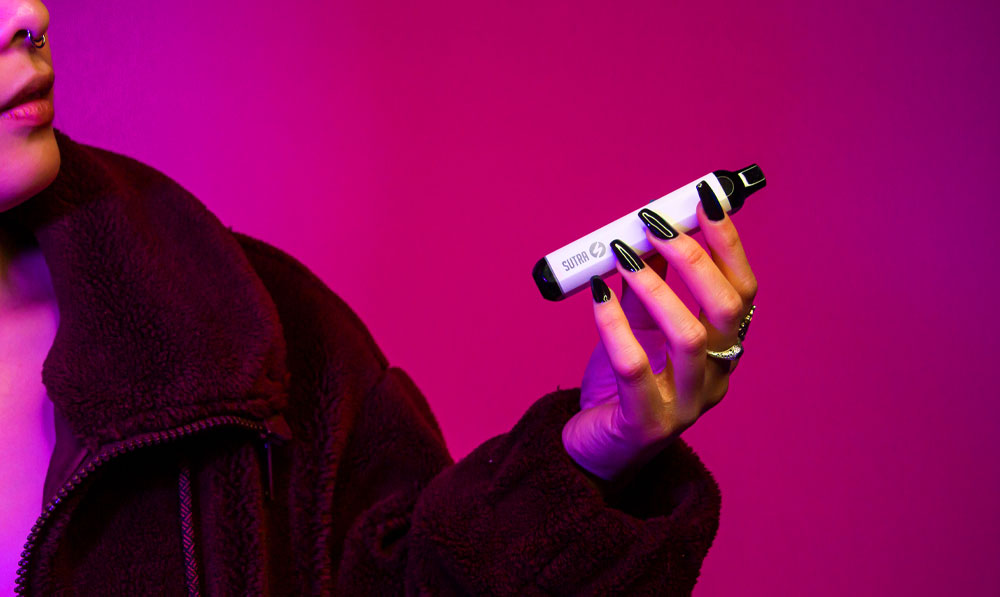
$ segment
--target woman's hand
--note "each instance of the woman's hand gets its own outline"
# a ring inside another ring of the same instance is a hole
[[[669,241],[658,238],[647,223],[646,236],[658,252],[646,264],[634,253],[630,256],[614,248],[623,282],[621,303],[599,278],[593,285],[605,302],[595,297],[593,309],[600,339],[585,370],[581,386],[581,411],[565,424],[561,437],[568,453],[599,488],[618,490],[634,473],[723,398],[727,391],[729,378],[737,362],[707,357],[706,350],[721,351],[737,343],[739,326],[753,304],[758,287],[734,226],[727,213],[718,221],[709,220],[701,204],[696,214],[711,253],[710,257],[695,239],[675,230]],[[664,281],[668,262],[675,268],[701,308],[697,319]],[[639,269],[633,272],[625,265],[630,262]]]

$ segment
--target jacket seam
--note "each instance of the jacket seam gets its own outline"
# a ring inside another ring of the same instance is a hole
[[[191,402],[174,408],[180,409],[201,408],[210,405],[228,402],[236,402],[244,404],[248,401],[266,400],[272,394],[248,394],[241,398],[213,398]],[[135,430],[128,434],[115,439],[99,442],[98,448],[110,444],[115,443],[148,433],[160,432],[160,428]],[[138,412],[122,421],[123,426],[135,424],[151,414],[163,412],[154,408]],[[242,416],[242,413],[232,413],[224,409],[215,414],[200,413],[197,418],[189,422],[195,422],[202,419],[231,414],[235,416]],[[272,409],[276,413],[281,411]]]
[[[372,385],[361,394],[361,398],[357,407],[356,416],[360,417],[378,388],[386,378],[388,374],[389,367],[384,367]],[[356,419],[355,423],[351,425],[347,433],[343,444],[345,452],[353,445],[358,427]]]
[[[346,314],[355,328],[363,333],[368,349],[385,367],[389,366],[387,357],[375,341],[367,327],[356,312],[331,288],[294,255],[253,236],[229,228],[243,251],[249,251],[293,272],[298,282],[307,285],[329,300],[331,298],[341,303]],[[259,278],[259,274],[251,262],[251,266]],[[240,242],[241,237],[250,242]]]

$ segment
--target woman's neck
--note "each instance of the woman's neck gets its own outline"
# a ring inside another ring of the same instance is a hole
[[[0,227],[0,312],[12,310],[36,303],[54,300],[54,296],[49,269],[40,248],[32,235],[20,231],[16,232]]]

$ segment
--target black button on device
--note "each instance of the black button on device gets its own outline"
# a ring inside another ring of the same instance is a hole
[[[746,187],[754,186],[766,182],[762,171],[760,167],[754,164],[738,173],[743,182]]]

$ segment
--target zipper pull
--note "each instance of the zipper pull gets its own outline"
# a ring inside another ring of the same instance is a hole
[[[266,453],[267,467],[267,500],[272,502],[273,496],[273,483],[272,460],[270,442],[265,435],[264,442],[264,448]]]
[[[289,441],[294,437],[289,425],[281,413],[278,413],[263,421],[263,423],[267,431],[267,435],[276,439],[279,444]]]
[[[267,500],[272,502],[274,493],[273,484],[273,474],[271,445],[273,440],[279,444],[286,442],[292,439],[293,435],[289,426],[282,414],[277,413],[263,422],[266,431],[261,436],[266,454],[267,468]]]

